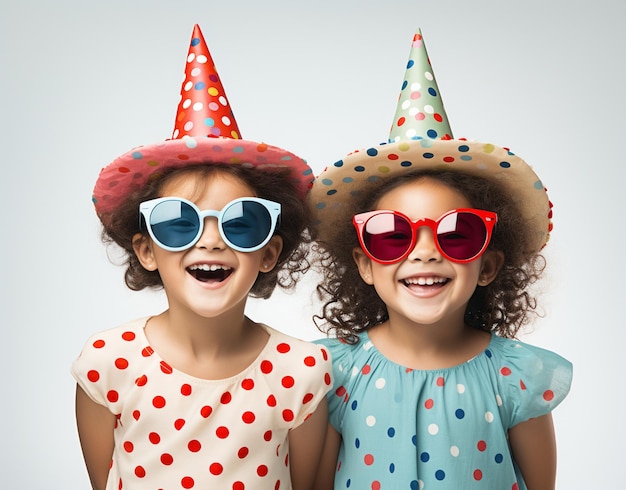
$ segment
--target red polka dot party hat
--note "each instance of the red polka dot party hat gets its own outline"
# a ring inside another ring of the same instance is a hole
[[[483,177],[499,183],[517,204],[528,224],[533,250],[538,252],[547,242],[551,228],[551,205],[542,182],[527,163],[508,149],[488,143],[454,139],[422,35],[419,29],[413,38],[408,62],[388,142],[352,153],[324,169],[315,179],[309,198],[318,227],[318,240],[323,243],[332,230],[345,230],[350,228],[354,201],[361,194],[367,193],[388,179],[413,171],[427,169],[444,169]]]
[[[151,177],[164,170],[198,164],[230,164],[243,165],[265,171],[272,171],[278,168],[288,168],[303,197],[308,193],[314,177],[311,169],[303,159],[286,150],[268,144],[243,140],[220,78],[199,26],[195,24],[186,60],[185,75],[181,89],[181,96],[176,115],[174,129],[171,139],[151,145],[137,147],[122,155],[100,171],[93,193],[93,201],[98,215],[104,224],[129,194],[142,188]]]

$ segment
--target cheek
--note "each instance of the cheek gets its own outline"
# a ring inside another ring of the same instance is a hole
[[[397,280],[396,276],[397,268],[395,264],[387,265],[383,265],[372,262],[370,262],[371,266],[369,271],[370,277],[369,275],[370,283],[378,287],[384,288],[391,284],[395,284]]]
[[[475,287],[479,283],[481,270],[481,258],[476,261],[465,264],[461,264],[457,266],[457,277],[462,279],[467,282],[469,287]]]
[[[261,251],[257,251],[252,253],[236,252],[239,256],[238,261],[240,269],[244,269],[252,274],[255,273],[259,273],[263,266],[263,261],[264,257]]]

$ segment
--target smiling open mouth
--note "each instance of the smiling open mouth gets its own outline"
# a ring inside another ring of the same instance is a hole
[[[442,277],[420,277],[418,278],[410,278],[402,280],[402,283],[406,286],[410,288],[412,286],[421,286],[419,287],[429,286],[440,287],[446,284],[450,280]]]
[[[223,265],[211,264],[196,264],[198,265],[193,265],[187,268],[187,272],[193,276],[197,280],[203,282],[223,282],[233,272],[232,268]]]

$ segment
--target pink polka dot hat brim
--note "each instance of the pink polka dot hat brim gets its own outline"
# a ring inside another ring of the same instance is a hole
[[[309,196],[309,200],[318,229],[318,239],[321,243],[336,229],[349,229],[356,198],[370,191],[385,181],[408,172],[429,169],[443,169],[486,178],[502,186],[519,208],[530,227],[528,232],[532,237],[533,251],[538,251],[547,243],[551,229],[551,205],[542,182],[529,165],[509,150],[487,143],[458,140],[435,140],[422,139],[385,144],[354,152],[325,169],[315,180]]]
[[[199,25],[195,24],[193,28],[185,64],[185,76],[182,83],[172,139],[155,144],[136,148],[124,154],[102,169],[95,185],[92,198],[97,214],[105,225],[117,208],[130,194],[139,190],[151,179],[168,170],[203,164],[229,164],[245,166],[268,172],[281,168],[287,168],[303,199],[310,189],[314,177],[311,169],[303,159],[286,150],[263,143],[243,140],[220,77]]]
[[[97,213],[103,223],[131,193],[141,189],[151,178],[168,169],[174,169],[203,164],[226,164],[241,165],[269,172],[279,168],[286,168],[290,170],[292,179],[304,199],[311,187],[314,177],[312,170],[305,160],[286,150],[263,143],[259,143],[240,139],[203,137],[186,137],[181,139],[167,140],[161,143],[138,147],[122,155],[100,171],[93,193],[93,201]]]

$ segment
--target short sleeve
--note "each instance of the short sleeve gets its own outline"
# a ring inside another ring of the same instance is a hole
[[[101,405],[107,405],[105,395],[99,388],[104,384],[100,382],[102,378],[102,370],[101,363],[98,359],[98,349],[104,346],[104,341],[99,335],[95,335],[88,339],[77,359],[75,359],[71,366],[71,372],[77,383],[88,396],[95,402]]]
[[[348,390],[348,384],[353,363],[352,346],[334,338],[317,339],[315,342],[326,347],[330,353],[332,364],[333,383],[332,388],[327,395],[329,415],[329,421],[336,431],[341,433],[342,420],[347,406],[346,401]]]
[[[497,360],[503,397],[503,403],[509,416],[509,428],[523,422],[549,413],[557,407],[565,398],[569,392],[571,386],[573,370],[571,363],[556,353],[521,342],[509,341],[504,346],[501,358]]]
[[[313,414],[324,397],[332,385],[332,372],[331,359],[328,350],[323,346],[305,343],[310,349],[309,353],[305,351],[302,361],[305,370],[306,376],[302,376],[298,383],[297,389],[299,393],[298,400],[302,400],[302,408],[295,418],[292,428],[295,428],[307,420],[309,416]]]
[[[77,383],[94,402],[105,406],[113,413],[121,413],[123,394],[128,388],[128,372],[138,350],[140,341],[136,332],[135,324],[130,323],[125,326],[108,330],[95,334],[88,339],[77,359],[72,363],[71,372]],[[137,324],[141,324],[140,320]]]

